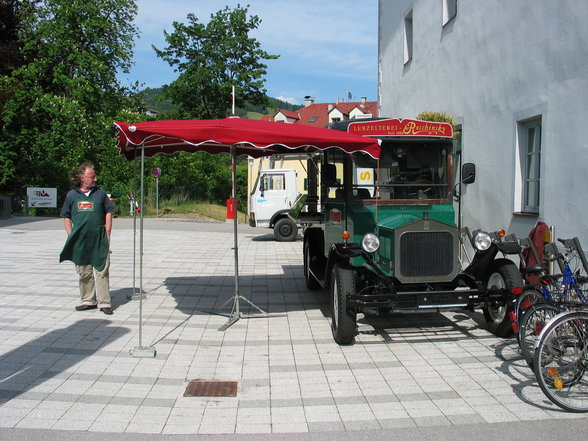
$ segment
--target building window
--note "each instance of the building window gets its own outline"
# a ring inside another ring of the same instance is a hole
[[[442,0],[443,2],[443,26],[444,26],[449,22],[456,16],[457,12],[457,0]]]
[[[413,14],[411,9],[405,17],[404,22],[404,64],[406,64],[412,59],[413,51]]]
[[[521,208],[523,212],[532,213],[538,213],[540,201],[541,139],[541,134],[542,124],[541,117],[536,117],[532,119],[518,122],[519,144],[518,146],[521,170],[520,176],[522,177]]]

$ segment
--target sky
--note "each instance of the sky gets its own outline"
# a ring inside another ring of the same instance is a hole
[[[201,23],[207,23],[212,15],[228,6],[232,9],[239,3],[243,7],[249,5],[249,14],[258,16],[262,21],[258,29],[250,34],[261,43],[261,48],[270,54],[281,56],[276,60],[266,60],[267,71],[265,87],[269,96],[295,104],[304,104],[304,96],[312,96],[316,103],[329,103],[342,99],[346,101],[359,101],[362,96],[371,101],[377,100],[377,27],[378,7],[377,0],[249,0],[137,0],[139,10],[135,23],[142,35],[135,41],[134,56],[134,66],[129,74],[122,74],[118,77],[125,86],[137,81],[145,87],[158,87],[172,82],[178,77],[172,67],[156,56],[151,45],[163,50],[166,46],[164,31],[173,32],[173,21],[187,23],[187,13],[194,13]]]

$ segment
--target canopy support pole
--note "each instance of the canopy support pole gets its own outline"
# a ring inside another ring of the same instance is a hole
[[[237,229],[238,225],[238,219],[236,205],[236,168],[237,146],[232,144],[231,149],[232,196],[234,209],[233,218],[234,246],[234,269],[235,273],[234,292],[234,296],[221,305],[222,308],[232,301],[233,303],[229,318],[226,324],[221,329],[226,329],[236,323],[239,319],[243,318],[262,317],[258,315],[243,315],[240,309],[240,300],[244,301],[257,310],[264,316],[268,314],[249,300],[240,294],[239,283],[239,271],[238,267],[239,262],[238,255],[238,233]]]
[[[144,166],[145,156],[144,158],[145,149],[143,143],[141,150],[141,201],[139,209],[140,211],[139,258],[139,293],[140,291],[139,300],[139,345],[133,348],[130,352],[131,356],[135,357],[150,358],[155,357],[155,349],[152,347],[144,347],[142,343],[142,327],[143,285],[143,237],[144,227],[143,223],[144,215]]]
[[[138,205],[136,199],[138,193],[137,184],[137,146],[135,146],[134,153],[135,155],[133,163],[133,192],[130,196],[130,213],[133,217],[133,271],[132,275],[133,283],[133,292],[127,296],[127,300],[137,300],[140,298],[147,298],[143,291],[137,292],[136,279],[136,268],[137,232],[137,210],[135,209]]]

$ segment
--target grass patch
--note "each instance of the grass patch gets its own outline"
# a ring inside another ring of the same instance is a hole
[[[222,205],[199,201],[182,200],[184,198],[175,198],[171,200],[162,200],[159,204],[159,218],[180,218],[202,220],[207,220],[226,221],[226,206]],[[144,207],[144,217],[155,217],[157,214],[156,206],[151,203],[146,203]],[[244,223],[249,222],[245,213],[238,212],[238,221]],[[129,216],[129,208],[128,205],[121,211],[121,216]]]

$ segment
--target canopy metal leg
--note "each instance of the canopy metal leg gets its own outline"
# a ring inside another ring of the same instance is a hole
[[[237,232],[238,220],[236,205],[233,205],[234,209],[233,223],[234,239],[234,264],[235,276],[234,288],[235,286],[234,296],[221,305],[221,309],[232,301],[233,303],[230,314],[228,314],[229,319],[226,324],[221,327],[222,330],[226,329],[242,318],[250,318],[267,316],[266,312],[249,300],[240,294],[239,287],[239,283],[238,236]],[[232,178],[232,193],[233,203],[236,204],[236,156],[237,146],[233,145],[231,148],[231,156],[232,162],[231,166]],[[244,315],[240,309],[240,303],[241,299],[257,310],[263,315]],[[225,314],[217,313],[220,315],[227,315]]]
[[[139,289],[140,293],[143,293],[143,247],[143,235],[144,227],[143,229],[144,207],[144,144],[141,150],[141,192],[140,215],[139,253],[140,258],[139,261]],[[156,353],[154,347],[144,347],[142,343],[142,325],[143,295],[139,295],[139,345],[130,350],[130,354],[134,357],[151,358],[155,357]]]
[[[127,295],[127,300],[137,300],[140,298],[146,299],[145,293],[137,291],[136,280],[136,275],[137,235],[137,212],[135,209],[135,205],[137,204],[136,199],[138,193],[137,188],[137,148],[136,145],[134,150],[135,156],[133,163],[133,192],[130,197],[130,212],[133,217],[133,273],[132,271],[133,288],[132,293]]]

